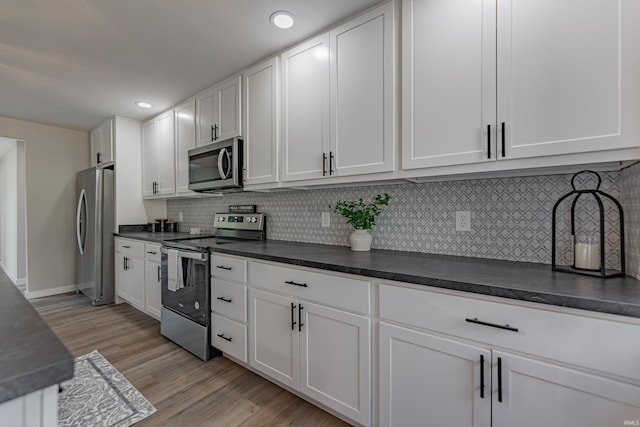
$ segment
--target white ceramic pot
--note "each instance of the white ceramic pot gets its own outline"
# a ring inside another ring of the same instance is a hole
[[[371,249],[372,237],[368,230],[361,229],[357,229],[352,233],[351,233],[349,238],[350,242],[351,250],[356,251],[368,251]]]

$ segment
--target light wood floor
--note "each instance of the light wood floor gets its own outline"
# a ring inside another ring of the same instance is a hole
[[[344,422],[223,357],[217,357],[207,362],[202,361],[160,335],[160,323],[126,304],[92,307],[86,297],[73,294],[31,300],[35,308],[73,354],[79,356],[97,349],[114,366],[157,408],[157,412],[137,425],[144,426],[348,426]]]

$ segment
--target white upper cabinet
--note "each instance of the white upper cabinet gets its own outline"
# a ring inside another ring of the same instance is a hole
[[[241,76],[238,75],[202,93],[196,97],[196,104],[197,146],[205,145],[216,141],[220,141],[238,136],[241,136]]]
[[[497,0],[482,2],[423,0],[403,0],[403,169],[410,169],[569,154],[637,147],[640,124],[634,117],[640,109],[640,81],[637,70],[640,59],[640,51],[629,47],[640,35],[637,23],[640,16],[640,6],[634,0],[553,0],[531,1]],[[530,165],[546,165],[540,160]]]
[[[99,166],[114,162],[113,145],[114,147],[113,136],[113,119],[108,119],[97,128],[91,132],[90,139],[91,137],[91,166]]]
[[[308,41],[282,54],[283,81],[282,90],[283,117],[282,121],[283,181],[301,180],[389,171],[393,170],[394,137],[395,133],[394,108],[394,20],[392,3],[387,3],[356,18],[325,34]]]
[[[195,98],[178,106],[174,109],[175,113],[175,148],[176,152],[175,156],[176,160],[176,194],[193,194],[188,188],[189,180],[189,165],[188,150],[196,148],[195,102]]]
[[[402,79],[403,95],[403,128],[402,167],[406,169],[486,161],[495,158],[495,149],[488,149],[495,145],[496,86],[495,79],[495,1],[469,2],[465,0],[440,1],[436,0],[403,0],[403,74]],[[490,141],[487,132],[487,126],[492,126]]]
[[[167,196],[175,193],[175,146],[174,123],[174,110],[170,110],[142,125],[142,158],[143,196],[148,197]]]
[[[244,142],[244,186],[255,184],[276,183],[279,178],[279,161],[278,157],[279,149],[279,73],[278,58],[276,57],[249,68],[244,73]]]
[[[636,0],[537,0],[533,2],[506,0],[498,0],[498,50],[497,54],[498,98],[498,125],[505,123],[505,158],[517,158],[603,150],[639,146],[640,79],[638,73],[640,62],[640,50],[635,46],[640,38],[638,27],[640,8]]]
[[[283,81],[282,90],[282,136],[283,164],[282,181],[320,178],[329,174],[328,164],[330,127],[329,116],[329,35],[325,34],[306,42],[282,54]]]
[[[392,171],[395,139],[394,60],[394,16],[393,3],[390,2],[358,17],[335,29],[330,32],[331,142],[330,156],[334,156],[331,173],[337,175],[349,175]]]

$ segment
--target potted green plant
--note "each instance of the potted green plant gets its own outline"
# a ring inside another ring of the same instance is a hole
[[[355,230],[350,236],[350,241],[351,249],[355,251],[369,251],[371,247],[372,237],[368,230],[371,230],[375,224],[375,219],[381,212],[381,207],[388,205],[390,197],[386,192],[383,196],[377,195],[372,202],[367,203],[361,198],[356,201],[339,201],[332,207],[333,212],[341,215],[346,218],[348,223],[354,226]]]

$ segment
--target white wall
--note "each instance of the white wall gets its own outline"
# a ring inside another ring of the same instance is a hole
[[[90,164],[89,132],[63,128],[8,118],[0,117],[0,135],[24,141],[25,176],[27,223],[27,297],[41,296],[75,289],[75,248],[74,244],[75,178],[77,171],[88,168]]]
[[[6,147],[6,151],[0,156],[0,266],[11,280],[15,283],[19,277],[18,268],[18,196],[17,191],[18,187],[17,180],[18,173],[17,166],[17,141],[3,138],[0,138],[0,143]]]

